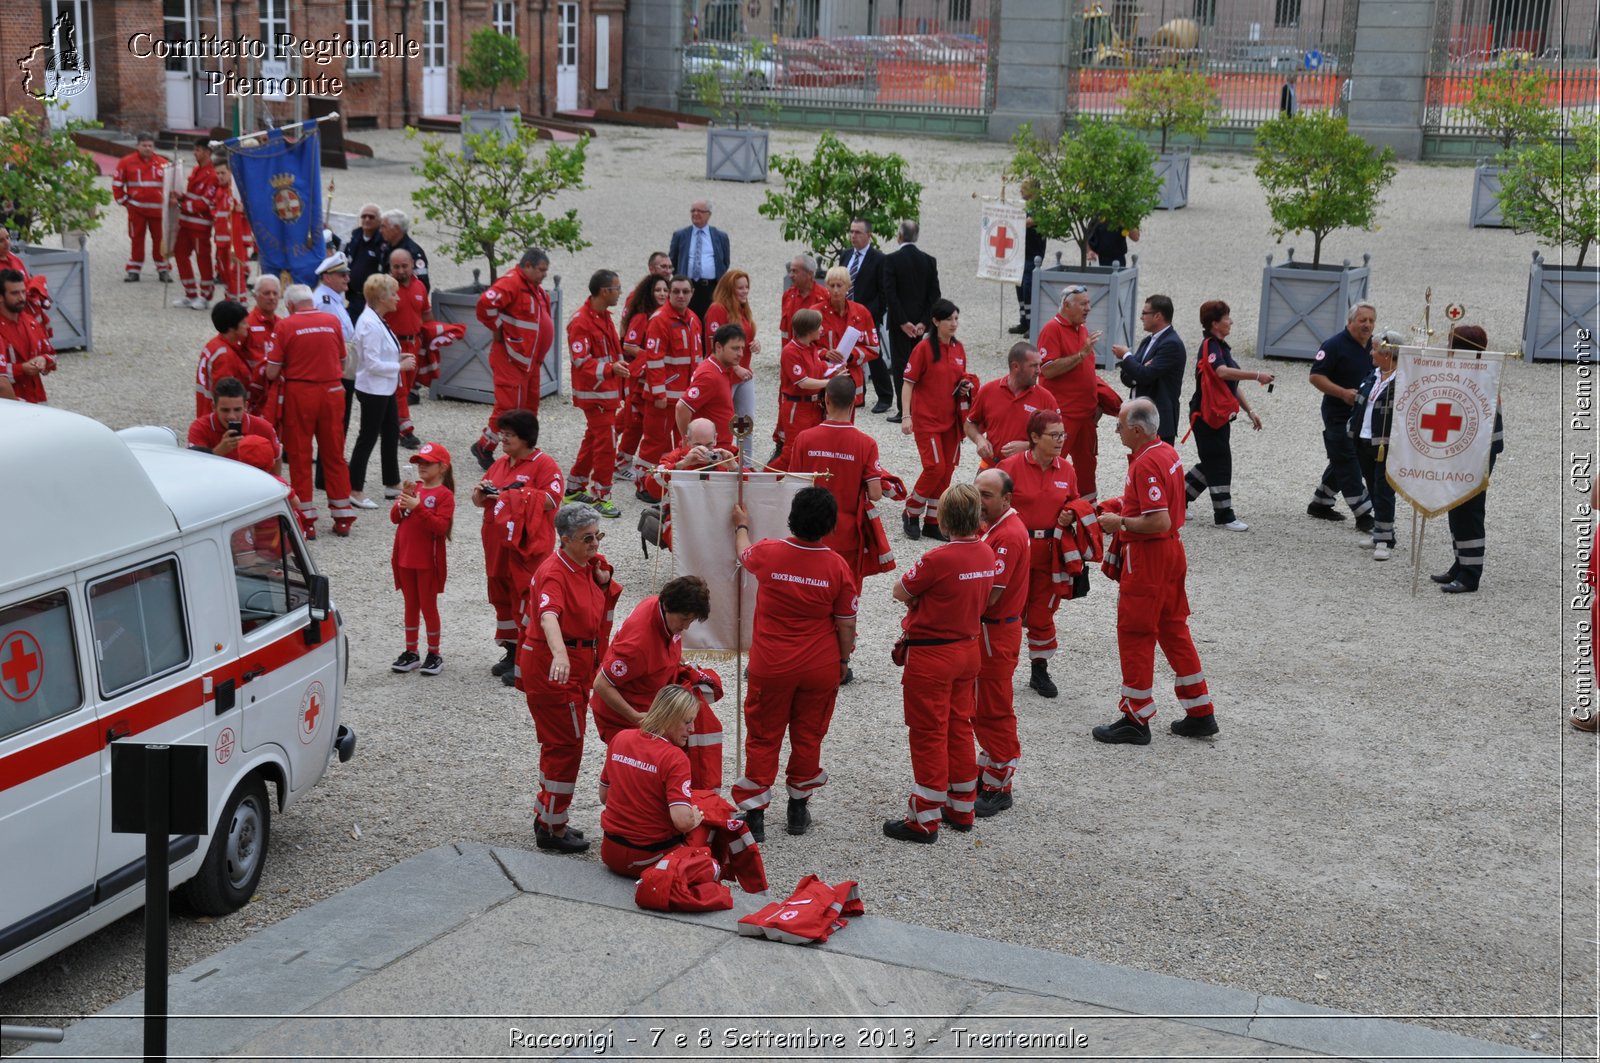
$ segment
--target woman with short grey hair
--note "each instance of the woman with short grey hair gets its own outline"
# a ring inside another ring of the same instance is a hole
[[[535,836],[538,849],[566,853],[582,852],[589,847],[581,831],[568,827],[568,810],[580,767],[586,726],[586,709],[604,645],[610,634],[612,610],[621,590],[599,548],[605,534],[599,530],[600,514],[587,503],[562,505],[554,520],[559,547],[539,566],[532,581],[531,610],[518,652],[517,671],[535,727],[539,749],[539,782],[536,801]]]

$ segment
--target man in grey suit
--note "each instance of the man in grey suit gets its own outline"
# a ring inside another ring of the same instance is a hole
[[[726,233],[710,225],[711,205],[707,198],[693,201],[690,208],[691,224],[676,231],[672,235],[668,253],[672,261],[675,274],[689,278],[694,285],[689,307],[702,321],[711,302],[716,283],[729,268],[731,253],[730,240]]]
[[[941,296],[935,259],[916,247],[920,227],[914,220],[900,222],[898,237],[900,247],[892,254],[885,256],[882,273],[882,286],[891,350],[891,371],[896,412],[887,420],[891,423],[901,423],[903,412],[899,407],[903,374],[912,351],[931,325],[931,309]]]
[[[882,329],[885,309],[882,282],[882,274],[885,257],[874,245],[870,223],[862,217],[851,220],[849,231],[849,247],[840,253],[838,264],[847,268],[852,276],[852,286],[846,297],[864,306],[872,316],[875,325]],[[882,355],[867,364],[876,399],[872,412],[878,414],[886,412],[893,403],[891,373]]]
[[[1152,399],[1160,415],[1158,437],[1174,446],[1179,422],[1179,400],[1186,360],[1186,348],[1171,325],[1174,309],[1171,299],[1164,295],[1151,295],[1145,300],[1140,319],[1148,334],[1134,353],[1121,345],[1113,345],[1112,352],[1118,362],[1123,383],[1131,388],[1130,397]]]

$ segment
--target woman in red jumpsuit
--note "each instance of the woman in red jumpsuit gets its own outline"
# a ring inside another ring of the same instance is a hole
[[[692,803],[689,759],[684,749],[700,704],[695,695],[685,687],[672,685],[660,689],[638,726],[617,731],[608,746],[600,777],[599,796],[603,806],[601,860],[610,871],[635,880],[641,871],[684,842],[684,835],[702,822],[703,814]]]
[[[1061,415],[1055,410],[1037,410],[1028,422],[1030,449],[1003,460],[998,467],[1009,475],[1014,483],[1013,506],[1029,530],[1031,538],[1029,590],[1024,618],[1031,666],[1030,687],[1046,698],[1056,698],[1058,691],[1046,668],[1058,647],[1054,614],[1061,600],[1060,589],[1054,581],[1054,552],[1058,550],[1060,530],[1067,525],[1064,503],[1079,496],[1073,464],[1061,454],[1067,437]]]
[[[631,371],[620,423],[616,478],[630,480],[635,478],[636,458],[644,427],[645,391],[644,363],[638,360],[643,355],[649,316],[667,303],[668,287],[667,280],[655,274],[647,274],[635,287],[625,303],[623,317],[625,325],[622,341],[623,355]]]
[[[956,389],[968,371],[964,347],[954,338],[959,322],[959,310],[951,301],[940,299],[930,311],[936,330],[917,344],[903,373],[901,433],[914,435],[922,467],[905,506],[902,528],[909,539],[920,539],[924,534],[940,540],[936,499],[949,486],[959,458],[962,429]]]

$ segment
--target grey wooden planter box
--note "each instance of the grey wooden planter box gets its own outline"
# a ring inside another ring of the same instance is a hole
[[[520,122],[520,111],[516,109],[497,109],[485,111],[463,111],[461,118],[462,148],[464,157],[471,161],[474,154],[467,140],[468,134],[497,133],[505,142],[517,139]]]
[[[56,350],[91,349],[92,324],[86,238],[80,235],[75,249],[29,246],[22,246],[19,252],[30,274],[45,276],[53,306],[48,315],[54,334],[51,341]]]
[[[1187,150],[1158,155],[1154,173],[1162,182],[1160,190],[1158,208],[1168,210],[1181,209],[1187,205],[1189,185],[1191,155]]]
[[[1129,265],[1122,267],[1093,266],[1077,267],[1063,264],[1058,251],[1055,264],[1047,267],[1038,262],[1033,274],[1033,282],[1030,342],[1036,343],[1042,326],[1058,313],[1066,287],[1080,284],[1088,289],[1091,305],[1085,324],[1090,332],[1101,331],[1102,335],[1096,346],[1096,359],[1100,369],[1110,368],[1114,361],[1110,350],[1113,344],[1134,348],[1140,303],[1138,293],[1138,254],[1129,255]]]
[[[1333,336],[1346,325],[1349,306],[1367,299],[1370,255],[1363,255],[1361,266],[1353,265],[1347,260],[1341,265],[1294,262],[1292,247],[1285,263],[1275,266],[1269,253],[1264,267],[1256,352],[1258,356],[1312,360],[1326,338]]]
[[[1470,225],[1474,228],[1505,228],[1500,203],[1501,182],[1506,167],[1481,161],[1476,167],[1472,192]]]
[[[1530,360],[1577,361],[1581,349],[1584,361],[1592,361],[1594,336],[1600,316],[1600,266],[1565,266],[1545,262],[1539,252],[1533,252],[1522,338],[1522,350]],[[1580,342],[1578,332],[1581,328],[1589,334],[1586,342]]]
[[[476,319],[476,307],[479,296],[486,288],[479,280],[479,271],[474,269],[474,284],[466,287],[432,291],[431,298],[435,318],[446,323],[467,325],[465,338],[442,349],[440,375],[429,387],[431,398],[453,398],[493,405],[493,380],[489,362],[492,333]],[[551,294],[553,333],[541,365],[540,398],[560,393],[563,342],[558,342],[563,335],[563,294],[558,274]]]
[[[712,180],[747,182],[766,182],[768,175],[768,131],[764,129],[744,128],[721,128],[713,125],[707,128],[706,178]]]

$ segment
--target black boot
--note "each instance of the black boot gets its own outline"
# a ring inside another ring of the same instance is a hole
[[[1059,691],[1048,673],[1046,659],[1036,659],[1031,662],[1031,675],[1029,683],[1031,688],[1045,698],[1056,698]]]
[[[808,809],[808,798],[795,799],[790,797],[787,808],[787,832],[791,835],[799,836],[806,833],[811,823],[811,819]]]
[[[504,648],[504,655],[502,659],[491,666],[491,675],[498,677],[502,676],[513,670],[515,666],[516,646],[514,642],[500,643]]]
[[[765,842],[764,819],[765,809],[753,809],[745,812],[743,816],[746,826],[750,831],[752,836],[757,843]]]

